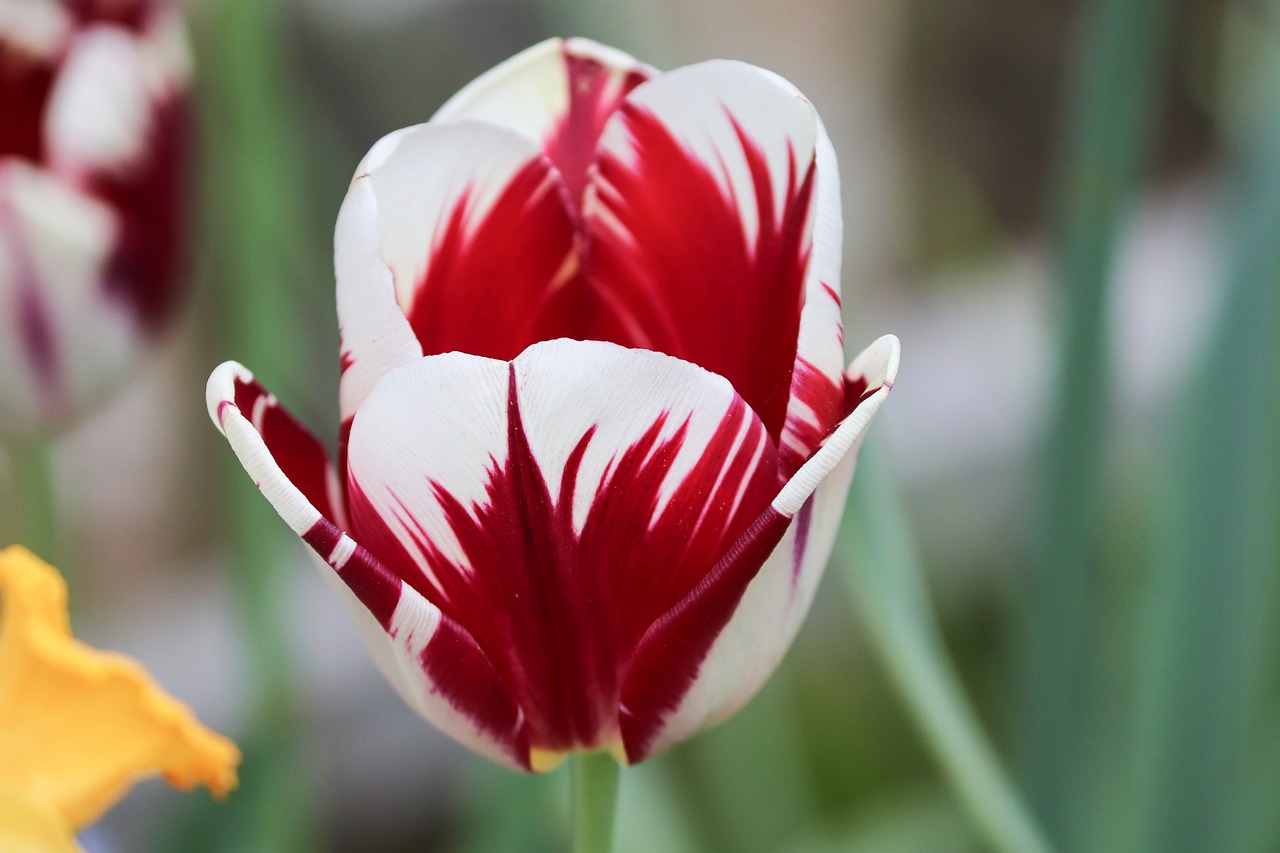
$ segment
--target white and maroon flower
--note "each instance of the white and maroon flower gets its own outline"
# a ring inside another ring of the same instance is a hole
[[[181,259],[190,61],[184,32],[175,7],[169,0],[0,0],[0,365],[0,432],[12,434],[61,425],[123,384],[173,304]]]
[[[862,435],[891,388],[899,357],[896,338],[881,338],[844,370],[839,298],[840,215],[834,155],[814,108],[793,86],[769,72],[737,62],[711,61],[662,74],[600,44],[555,40],[526,51],[465,87],[429,123],[395,132],[377,143],[359,166],[338,218],[335,256],[342,353],[338,462],[238,363],[221,365],[208,382],[209,412],[273,507],[328,565],[383,671],[413,708],[459,741],[508,766],[543,771],[572,749],[609,749],[624,762],[639,761],[735,711],[765,683],[798,630],[828,558]]]

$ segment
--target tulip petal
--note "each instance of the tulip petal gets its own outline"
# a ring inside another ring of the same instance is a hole
[[[583,308],[574,249],[575,235],[558,174],[532,141],[506,129],[475,120],[439,125],[421,125],[399,136],[392,150],[355,182],[369,181],[376,199],[377,234],[382,258],[391,271],[397,301],[427,355],[456,350],[508,360],[534,341],[581,332]]]
[[[770,548],[773,552],[756,574],[726,559],[690,597],[656,623],[643,640],[635,665],[624,683],[623,735],[628,757],[633,762],[657,753],[733,713],[756,693],[776,668],[804,619],[828,559],[841,518],[858,451],[870,421],[891,390],[898,366],[899,348],[896,337],[887,336],[876,341],[853,362],[845,376],[852,409],[817,452],[800,469],[729,555]]]
[[[630,91],[657,73],[653,68],[613,48],[582,38],[562,39],[552,38],[531,47],[485,73],[454,95],[432,118],[433,123],[471,119],[478,119],[510,128],[537,142],[562,176],[574,209],[578,209],[590,167],[594,163],[598,139],[608,118]]]
[[[531,747],[547,753],[617,745],[620,678],[647,626],[693,590],[764,508],[776,489],[776,452],[761,423],[723,378],[666,355],[595,341],[559,340],[535,344],[510,363],[457,353],[426,358],[386,374],[357,414],[351,435],[349,475],[354,536],[476,638],[527,718]]]
[[[323,572],[352,615],[377,665],[405,701],[429,722],[471,748],[497,762],[518,769],[529,769],[529,755],[519,711],[496,677],[492,667],[471,637],[433,604],[385,568],[380,561],[341,530],[346,523],[338,514],[324,515],[320,508],[333,499],[335,488],[324,451],[242,366],[228,361],[211,374],[206,397],[210,414],[255,482],[278,513],[332,571]],[[315,469],[323,461],[323,474]]]
[[[819,124],[813,107],[792,86],[770,72],[738,62],[713,61],[678,69],[637,87],[617,111],[602,136],[598,168],[584,205],[589,278],[596,306],[590,337],[666,352],[725,376],[759,415],[775,440],[781,435],[794,363],[814,224],[813,209]]]

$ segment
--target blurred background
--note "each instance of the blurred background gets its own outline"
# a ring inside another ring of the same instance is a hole
[[[620,851],[939,853],[998,850],[1101,851],[1280,851],[1280,453],[1280,22],[1274,2],[1136,0],[662,0],[624,4],[582,0],[201,0],[185,6],[196,53],[200,148],[192,293],[179,326],[127,393],[57,443],[54,460],[77,633],[93,644],[132,653],[209,724],[235,735],[245,750],[242,788],[221,807],[145,783],[84,839],[90,851],[551,851],[565,848],[566,774],[525,779],[488,766],[417,719],[383,681],[301,545],[262,500],[204,413],[204,379],[222,359],[239,359],[331,445],[336,440],[338,370],[331,227],[356,161],[385,132],[424,120],[463,83],[521,49],[552,34],[592,36],[666,69],[715,56],[744,59],[786,76],[816,103],[840,156],[845,212],[844,301],[851,352],[890,330],[902,338],[903,366],[895,392],[872,430],[835,557],[808,622],[776,677],[737,717],[622,777]]]

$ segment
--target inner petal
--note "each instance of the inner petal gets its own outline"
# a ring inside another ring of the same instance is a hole
[[[349,475],[353,528],[362,543],[473,635],[526,715],[533,747],[555,750],[606,745],[618,737],[619,687],[644,630],[694,587],[768,504],[774,493],[776,450],[756,415],[722,378],[668,356],[601,343],[559,340],[535,345],[510,364],[455,354],[424,359],[386,374],[356,416],[351,437]]]
[[[539,142],[543,151],[563,177],[572,210],[579,210],[590,167],[594,161],[598,140],[608,118],[632,89],[654,76],[655,70],[618,50],[584,39],[549,39],[526,50],[481,76],[448,101],[431,120],[435,123],[470,118],[500,124]]]
[[[574,230],[566,205],[559,175],[532,141],[499,127],[475,120],[442,125],[425,125],[406,132],[388,158],[370,173],[378,203],[378,226],[383,258],[394,276],[396,297],[427,355],[455,351],[509,360],[531,343],[581,331],[583,310],[574,245]]]
[[[811,105],[771,73],[740,63],[719,61],[681,68],[638,87],[618,109],[602,136],[598,166],[583,209],[587,234],[586,271],[594,309],[588,336],[674,354],[728,378],[777,440],[784,421],[804,299],[805,274],[812,247],[817,119]]]

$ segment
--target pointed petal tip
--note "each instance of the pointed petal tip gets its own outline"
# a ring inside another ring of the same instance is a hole
[[[864,378],[868,388],[875,389],[881,387],[891,390],[898,371],[900,359],[900,341],[895,334],[886,334],[875,341],[860,353],[851,364],[847,373],[850,378]]]
[[[877,339],[854,360],[846,375],[852,379],[863,378],[870,391],[845,418],[825,442],[782,488],[771,506],[786,517],[793,517],[818,486],[849,452],[855,452],[871,421],[891,391],[898,371],[901,344],[895,335],[890,334]]]

